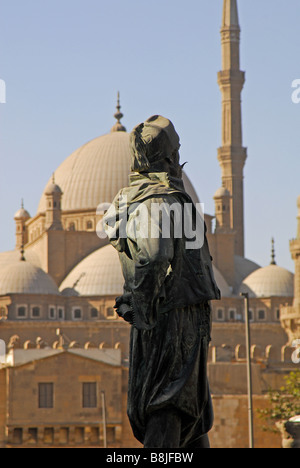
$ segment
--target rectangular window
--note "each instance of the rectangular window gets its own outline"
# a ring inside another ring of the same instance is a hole
[[[75,427],[74,435],[75,441],[75,443],[79,444],[84,443],[84,434],[85,432],[84,427]]]
[[[28,438],[27,442],[31,444],[36,444],[38,441],[38,429],[36,428],[28,428]]]
[[[219,321],[223,321],[224,319],[224,309],[218,309],[217,312],[217,320]]]
[[[83,408],[97,408],[97,383],[95,382],[86,382],[88,383],[83,383],[82,392],[82,404]]]
[[[69,443],[69,428],[67,427],[61,427],[59,433],[59,440],[61,444],[65,444]]]
[[[14,444],[22,444],[23,442],[23,429],[21,428],[15,428],[13,429],[12,442]]]
[[[90,311],[91,318],[95,318],[94,319],[98,318],[98,309],[96,308],[91,308]]]
[[[235,309],[231,309],[230,311],[229,309],[229,320],[236,320],[236,311]]]
[[[258,320],[265,320],[266,316],[265,310],[259,310],[258,313]]]
[[[43,440],[45,444],[53,444],[54,440],[54,428],[49,427],[45,427],[44,431],[44,435]]]
[[[114,308],[110,307],[108,307],[106,312],[108,320],[109,319],[115,319],[116,317],[116,312]]]
[[[100,433],[99,431],[99,427],[91,427],[90,430],[90,442],[94,444],[98,444],[99,442]]]
[[[56,319],[56,307],[51,305],[49,307],[49,319],[54,320]]]
[[[40,307],[36,306],[32,306],[31,309],[31,318],[39,318],[40,316]]]
[[[58,307],[57,313],[58,315],[58,320],[64,320],[65,314],[65,312],[64,307]]]
[[[22,305],[17,307],[17,318],[21,319],[23,318],[27,318],[27,305]]]
[[[38,393],[39,399],[39,408],[53,408],[54,404],[53,405],[54,387],[53,383],[39,383]]]

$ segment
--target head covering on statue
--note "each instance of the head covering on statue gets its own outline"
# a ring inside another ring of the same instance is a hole
[[[159,115],[156,115],[151,117],[144,122],[136,126],[130,134],[130,139],[132,158],[132,162],[131,167],[132,171],[140,173],[161,172],[165,172],[169,173],[171,177],[182,178],[182,167],[179,163],[179,156],[180,140],[172,122],[168,119]]]

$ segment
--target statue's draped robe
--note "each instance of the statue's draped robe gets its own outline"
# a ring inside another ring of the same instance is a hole
[[[184,202],[193,206],[192,223],[195,229],[197,213],[191,199],[184,190],[182,180],[171,180],[166,173],[156,173],[145,176],[137,174],[131,177],[131,186],[122,190],[116,198],[112,207],[105,216],[106,230],[113,245],[119,252],[125,282],[124,292],[133,310],[133,324],[131,332],[129,385],[128,396],[128,414],[135,437],[143,444],[148,418],[155,412],[173,408],[181,415],[181,447],[185,447],[210,430],[213,419],[213,414],[207,376],[207,355],[210,338],[211,312],[209,301],[220,297],[220,293],[214,280],[210,256],[204,229],[202,234],[203,242],[196,248],[187,251],[187,240],[184,235],[179,239],[175,234],[178,221],[176,210],[183,212]],[[151,216],[152,203],[159,204],[168,216]],[[170,236],[163,236],[163,220],[169,218],[170,224]],[[159,232],[159,236],[153,237],[153,232]],[[172,206],[174,210],[168,212],[168,206]],[[183,216],[181,221],[184,226]]]

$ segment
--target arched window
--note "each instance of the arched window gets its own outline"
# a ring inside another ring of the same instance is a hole
[[[86,229],[91,230],[93,229],[93,223],[90,219],[89,221],[87,221],[86,225]]]
[[[73,320],[82,320],[83,317],[82,310],[80,307],[73,307],[72,310],[72,316]]]
[[[68,230],[71,231],[75,231],[76,229],[74,221],[73,223],[72,221],[69,225]]]

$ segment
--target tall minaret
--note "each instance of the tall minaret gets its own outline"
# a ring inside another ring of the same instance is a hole
[[[231,227],[235,234],[235,254],[244,257],[244,204],[243,171],[247,155],[247,151],[242,144],[241,92],[245,81],[245,73],[240,70],[240,30],[238,18],[237,0],[224,0],[223,9],[223,15],[221,31],[222,55],[222,70],[218,74],[218,82],[222,95],[222,145],[218,150],[218,158],[222,171],[222,184],[229,192],[231,196],[230,209],[230,217]]]
[[[288,344],[293,346],[296,344],[299,349],[300,345],[300,195],[297,200],[298,215],[297,218],[298,222],[297,229],[297,237],[290,241],[290,251],[295,264],[294,291],[294,297],[293,306],[289,306],[281,307],[280,314],[281,325],[285,330],[288,336]]]
[[[300,329],[300,195],[297,200],[298,215],[297,218],[298,221],[297,226],[297,238],[290,241],[290,249],[292,257],[295,263],[295,277],[294,300],[294,306],[298,308],[299,316],[298,314],[299,324]]]

